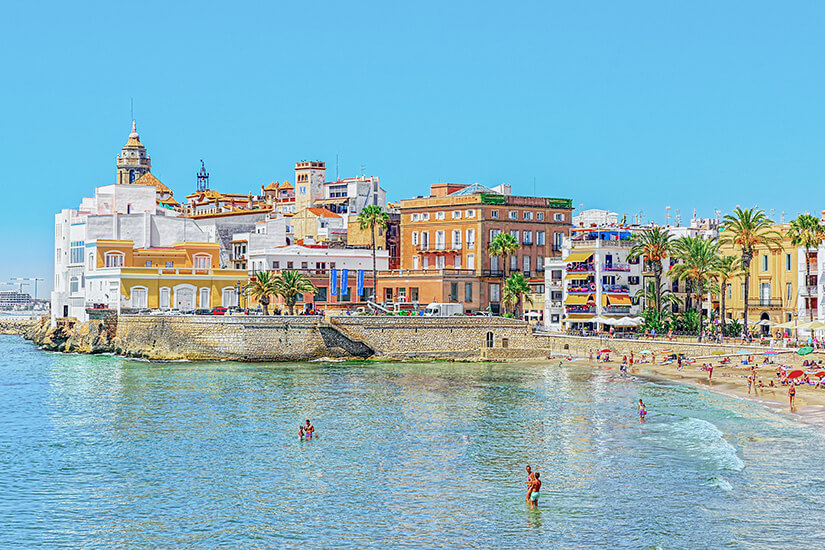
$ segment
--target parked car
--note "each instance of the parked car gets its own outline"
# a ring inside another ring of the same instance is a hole
[[[203,308],[199,308],[199,309],[194,310],[194,314],[197,315],[210,315],[212,314],[212,310]]]
[[[211,311],[212,316],[213,315],[223,315],[227,314],[227,312],[228,308],[224,307],[213,307]]]
[[[484,310],[480,310],[473,312],[472,316],[479,316],[490,317],[494,316],[488,311]]]

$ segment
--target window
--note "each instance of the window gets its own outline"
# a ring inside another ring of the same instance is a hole
[[[412,245],[414,246],[418,246],[419,242],[419,235],[417,231],[413,232],[412,233]]]
[[[210,292],[209,288],[201,288],[199,294],[199,307],[205,309],[211,308],[210,296]]]
[[[544,263],[545,257],[540,255],[538,255],[536,261],[536,271],[539,273],[543,273],[545,269],[544,267]]]
[[[793,298],[793,286],[792,282],[788,282],[787,284],[786,282],[786,301],[791,302]]]
[[[436,250],[443,250],[445,247],[445,231],[435,231],[435,246]]]
[[[766,255],[762,255],[762,271],[768,271],[768,256]]]
[[[430,213],[428,212],[426,212],[422,214],[422,219],[425,221],[429,221],[430,219]]]
[[[422,269],[427,269],[429,266],[429,258],[426,256],[425,255],[422,259]]]
[[[486,335],[486,347],[491,348],[494,346],[494,336],[493,332],[489,331],[488,331]]]
[[[492,210],[491,213],[491,218],[496,219],[498,219],[499,215],[499,214],[498,210]]]
[[[461,230],[452,230],[452,249],[461,249],[461,240],[462,234]]]
[[[473,301],[472,283],[465,283],[464,291],[464,301],[469,303]]]
[[[413,269],[415,270],[419,269],[419,258],[418,256],[414,256],[413,259]]]
[[[327,302],[328,298],[328,287],[317,287],[316,291],[313,298],[315,302]]]
[[[171,301],[171,293],[169,287],[165,287],[160,289],[160,293],[159,298],[160,298],[159,305],[161,309],[169,309]]]
[[[402,302],[406,302],[406,287],[400,287],[397,289],[399,301]]]
[[[565,215],[562,213],[555,213],[554,216],[554,221],[560,222],[564,222],[565,220]]]
[[[84,243],[83,241],[72,241],[70,247],[70,263],[75,264],[82,264],[83,261]]]
[[[287,269],[293,269],[293,263],[292,261],[288,261],[287,264]]]
[[[533,291],[538,294],[543,294],[545,291],[545,285],[541,284],[537,284],[539,285],[535,285]]]
[[[421,232],[421,249],[426,250],[429,248],[429,232]]]
[[[147,289],[143,287],[131,287],[131,304],[133,308],[148,308],[148,302]]]
[[[517,220],[518,218],[518,212],[516,211],[509,211],[508,214],[508,218],[511,220]]]
[[[468,254],[467,257],[467,263],[466,268],[469,269],[475,269],[475,258],[474,254]]]
[[[452,211],[452,219],[460,219],[461,217],[461,211],[459,210],[455,210],[457,211]]]
[[[531,269],[531,257],[529,256],[523,256],[523,270],[525,274],[526,275],[530,273]]]
[[[462,257],[460,254],[456,254],[454,257],[453,265],[455,269],[461,269],[461,263]]]
[[[466,232],[466,236],[467,248],[471,249],[475,247],[475,229],[468,229]]]
[[[537,211],[536,216],[537,221],[543,221],[544,219],[544,213],[542,212],[538,212]]]
[[[493,302],[499,302],[500,294],[500,287],[499,283],[490,283],[490,300]]]
[[[415,302],[419,301],[419,291],[418,287],[410,287],[410,301]]]
[[[120,252],[109,252],[104,255],[105,263],[104,262],[105,267],[122,267],[124,264],[124,254]]]
[[[560,232],[554,232],[553,239],[553,251],[561,251],[564,235],[564,233]]]
[[[172,261],[168,261],[165,263],[165,267],[168,268],[172,268],[174,265]]]
[[[517,255],[513,254],[515,255],[510,256],[510,270],[515,272],[518,268],[518,259]]]
[[[519,230],[511,230],[510,233],[511,236],[513,236],[517,244],[519,241]]]
[[[308,262],[301,262],[301,269],[305,270],[308,269]]]
[[[727,298],[728,300],[732,299],[732,284],[727,284]]]
[[[145,267],[152,267],[152,263],[151,260],[146,260],[145,263]]]
[[[450,285],[449,301],[454,303],[458,301],[458,283],[456,282],[451,282]]]
[[[523,219],[526,221],[532,220],[533,218],[533,214],[534,213],[525,211],[524,213],[523,211]]]
[[[95,269],[95,258],[94,253],[89,253],[87,259],[87,270],[91,270],[90,271]]]
[[[789,271],[791,270],[791,254],[786,254],[785,256],[786,264],[785,268]]]
[[[537,231],[536,234],[536,244],[540,246],[544,246],[546,243],[545,237],[547,232],[543,231]]]
[[[524,245],[532,245],[532,231],[526,231],[526,229],[523,233],[523,241],[522,241]]]
[[[744,283],[742,283],[741,286],[741,299],[743,300],[745,299],[746,291],[746,287]]]
[[[470,210],[466,210],[466,217],[469,218],[474,218],[475,216],[475,212],[477,212],[473,209],[468,209]]]
[[[351,300],[351,287],[347,287],[346,289],[339,289],[343,291],[342,292],[340,296],[340,301],[345,302],[350,302]]]
[[[502,230],[496,229],[490,229],[489,232],[489,241],[492,242],[496,235],[500,234]]]
[[[439,255],[437,256],[436,257],[436,269],[444,269],[445,267],[445,258],[443,255]]]
[[[209,269],[211,265],[211,255],[203,254],[198,254],[193,257],[194,265],[195,269]]]
[[[442,212],[436,212],[435,217],[436,220],[444,220],[445,218],[445,212],[441,211]]]
[[[275,269],[280,269],[280,262],[278,261],[273,261],[272,264],[272,268]]]
[[[632,276],[628,277],[628,284],[632,285],[636,285],[640,284],[640,278],[637,276]]]
[[[77,277],[71,277],[70,282],[70,292],[73,293],[77,293],[79,290],[79,278]]]

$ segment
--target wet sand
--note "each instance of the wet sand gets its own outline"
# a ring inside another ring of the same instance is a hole
[[[708,381],[708,372],[702,369],[702,361],[692,364],[684,363],[681,371],[675,364],[635,363],[627,372],[635,375],[681,382],[712,391],[736,397],[753,400],[763,404],[773,411],[792,415],[804,422],[825,427],[825,389],[816,389],[808,385],[796,385],[795,407],[792,411],[789,405],[788,386],[781,386],[775,372],[780,363],[758,365],[757,377],[767,386],[763,388],[756,387],[748,394],[747,377],[750,373],[750,367],[740,363],[722,366],[714,364],[712,380]],[[614,370],[618,371],[621,363],[612,360],[607,363],[599,363],[583,358],[576,361],[586,363],[595,368]],[[775,387],[767,387],[770,380],[774,381]]]

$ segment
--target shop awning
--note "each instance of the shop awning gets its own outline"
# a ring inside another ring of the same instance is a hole
[[[593,256],[593,252],[591,251],[589,252],[572,252],[568,257],[564,259],[564,262],[582,262],[587,260]]]
[[[629,296],[621,294],[609,294],[606,296],[610,305],[627,305],[627,306],[631,305],[631,301]]]
[[[591,322],[595,317],[591,314],[568,314],[562,321],[569,322]]]
[[[593,300],[593,294],[587,295],[568,295],[565,301],[565,305],[584,305]]]
[[[592,275],[586,272],[573,272],[565,274],[565,279],[587,279],[587,278]]]

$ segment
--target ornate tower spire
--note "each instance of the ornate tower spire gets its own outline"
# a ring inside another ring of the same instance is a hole
[[[144,146],[140,141],[136,128],[136,123],[133,119],[132,124],[131,132],[126,143],[117,158],[117,184],[127,184],[132,183],[143,175],[151,170],[151,160]]]

